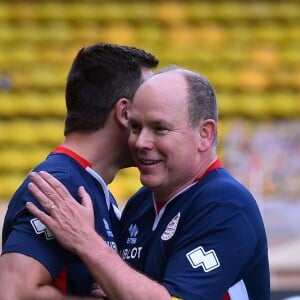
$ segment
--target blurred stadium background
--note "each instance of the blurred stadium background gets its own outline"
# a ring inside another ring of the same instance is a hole
[[[228,169],[251,189],[258,201],[265,220],[270,245],[271,281],[274,300],[297,293],[300,288],[300,161],[299,157],[300,145],[300,2],[296,0],[252,1],[225,0],[205,1],[188,0],[184,1],[142,0],[138,1],[72,0],[61,1],[41,0],[32,1],[1,0],[0,5],[0,193],[1,227],[8,200],[31,168],[44,158],[62,139],[65,112],[64,93],[65,80],[71,63],[78,50],[83,46],[102,41],[137,46],[153,53],[160,59],[160,67],[170,64],[178,64],[198,71],[208,77],[217,90],[220,114],[219,135],[219,155]],[[137,171],[133,168],[120,171],[110,187],[121,205],[140,186]]]

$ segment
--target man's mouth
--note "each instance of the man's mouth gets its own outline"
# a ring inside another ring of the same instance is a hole
[[[145,160],[141,159],[140,161],[139,159],[139,163],[142,165],[154,165],[160,162],[160,160]]]

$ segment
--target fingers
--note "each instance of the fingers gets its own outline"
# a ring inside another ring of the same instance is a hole
[[[28,188],[43,207],[50,215],[58,217],[59,211],[63,212],[67,212],[71,213],[71,207],[78,207],[78,209],[82,207],[86,208],[90,215],[93,217],[93,206],[92,201],[89,195],[85,190],[84,187],[80,187],[78,191],[80,197],[82,201],[82,204],[78,203],[72,196],[64,185],[58,180],[50,174],[44,171],[34,172],[30,173],[30,178],[32,182],[28,183]]]
[[[48,227],[48,226],[52,224],[53,222],[52,218],[49,216],[44,212],[39,209],[31,202],[26,202],[26,207],[30,213],[41,221],[44,225]]]
[[[48,173],[44,171],[40,171],[39,173],[35,172],[30,173],[30,178],[32,182],[38,188],[34,190],[32,185],[28,186],[30,190],[32,190],[37,194],[33,194],[39,199],[44,200],[47,198],[57,205],[63,200],[64,200],[69,196],[70,198],[70,195],[68,191],[61,182],[54,177]],[[45,195],[41,195],[42,192]],[[36,191],[38,189],[40,192]]]
[[[53,205],[56,205],[50,200],[48,195],[43,192],[37,185],[31,182],[28,184],[28,188],[35,197],[43,207],[45,210],[49,212],[50,211],[53,209]]]
[[[66,200],[70,198],[71,196],[69,192],[65,186],[57,179],[46,171],[41,171],[37,174],[41,177],[39,178],[35,176],[37,173],[32,172],[33,178],[36,178],[37,182],[37,183],[44,184],[45,187],[49,189],[50,188],[52,193],[54,190],[56,194],[59,195],[62,200]],[[41,180],[39,179],[43,179],[43,181]],[[46,184],[47,182],[47,186]]]
[[[30,175],[31,182],[28,184],[28,188],[44,208],[45,210],[50,211],[53,204],[58,206],[58,205],[61,200],[55,189],[50,185],[48,183],[42,176],[40,173],[32,172]]]
[[[73,201],[77,202],[71,195],[64,185],[58,180],[50,174],[44,171],[37,172],[33,172],[29,175],[32,182],[28,183],[28,188],[44,208],[44,209],[50,213],[53,209],[53,204],[58,208],[63,205],[63,201]]]
[[[56,208],[56,205],[52,204],[50,208],[50,212],[51,214],[52,210]]]
[[[57,206],[49,199],[47,195],[46,195],[33,183],[29,183],[28,186],[29,189],[32,193],[38,200],[39,202],[45,210],[47,212],[50,214],[54,212],[55,208],[57,208]],[[33,210],[35,212],[31,214],[34,214],[35,215],[41,211],[32,203],[33,204],[28,206],[30,207],[29,211]],[[41,213],[43,213],[42,210]]]

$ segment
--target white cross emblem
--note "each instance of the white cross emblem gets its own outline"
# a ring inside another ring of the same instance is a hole
[[[202,266],[204,271],[207,272],[219,267],[220,265],[219,261],[216,254],[214,250],[205,251],[201,245],[193,250],[186,254],[186,256],[188,259],[193,268],[197,268],[201,266]]]
[[[50,240],[55,238],[53,234],[39,219],[35,218],[31,220],[30,221],[33,227],[36,234],[40,234],[44,233],[47,240]]]

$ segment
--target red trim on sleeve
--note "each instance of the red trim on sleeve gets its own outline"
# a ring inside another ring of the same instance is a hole
[[[54,283],[53,285],[60,291],[64,294],[66,294],[67,290],[67,268],[65,267],[59,275],[55,278]]]
[[[230,300],[231,299],[228,293],[228,291],[225,296],[224,295],[223,300]]]

